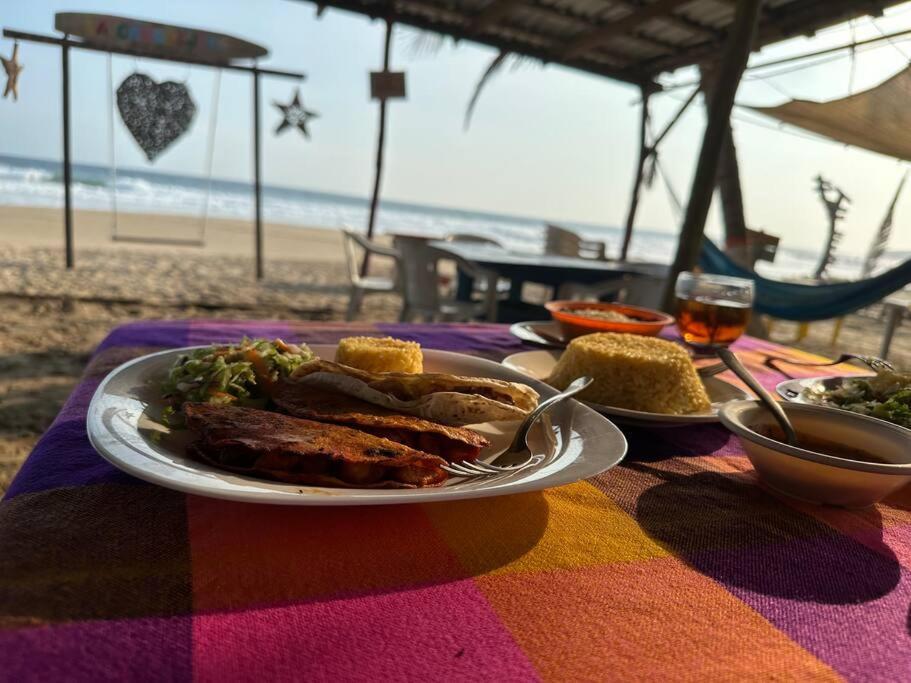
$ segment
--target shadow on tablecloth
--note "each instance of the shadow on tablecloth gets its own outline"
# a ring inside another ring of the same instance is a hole
[[[694,568],[733,590],[740,589],[769,596],[826,604],[855,604],[879,599],[894,589],[901,578],[901,568],[893,551],[879,539],[873,542],[861,543],[815,518],[796,509],[758,486],[752,474],[735,475],[712,472],[682,473],[639,463],[630,463],[628,467],[654,482],[639,494],[633,514],[647,533]],[[880,512],[870,509],[865,517],[876,528],[882,529]]]

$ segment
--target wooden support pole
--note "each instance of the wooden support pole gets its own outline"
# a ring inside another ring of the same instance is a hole
[[[750,257],[738,162],[732,128],[728,121],[719,156],[716,185],[721,203],[721,208],[725,230],[725,241],[724,248],[727,254],[739,264],[752,270],[754,263]],[[717,74],[717,65],[704,64],[699,66],[702,79],[702,87],[707,94],[713,91]]]
[[[11,39],[46,44],[65,46],[90,51],[131,56],[171,62],[217,68],[242,72],[258,71],[260,75],[264,75],[304,80],[307,75],[302,73],[270,69],[238,64],[201,60],[176,56],[166,57],[147,53],[141,50],[96,46],[77,40],[70,39],[68,35],[63,37],[44,35],[4,28],[2,32],[3,36]]]
[[[704,228],[714,191],[720,151],[729,128],[730,114],[740,79],[747,63],[756,29],[761,0],[741,0],[737,5],[737,10],[726,41],[716,82],[707,107],[707,122],[675,257],[666,283],[663,299],[665,310],[674,310],[674,290],[676,279],[680,272],[693,268],[698,261],[701,248]]]
[[[138,56],[148,56],[140,51],[98,47],[72,40],[66,35],[62,37],[41,35],[3,28],[3,36],[19,40],[60,46],[62,57],[62,98],[64,201],[65,243],[66,268],[74,268],[73,245],[73,229],[71,195],[70,96],[69,83],[69,48],[75,48],[100,52]],[[263,278],[263,250],[260,133],[260,99],[259,76],[266,75],[304,80],[306,76],[302,73],[259,68],[258,64],[251,66],[215,63],[177,57],[152,56],[153,59],[190,64],[196,64],[251,73],[253,80],[253,141],[255,224],[255,254],[257,279]]]
[[[368,239],[372,238],[374,231],[381,183],[384,153],[387,98],[380,98],[380,105],[374,183],[368,219],[367,232]],[[384,45],[383,62],[383,71],[388,73],[390,65],[391,42],[393,27],[393,23],[387,19]],[[365,252],[363,261],[361,265],[361,276],[365,275],[369,264],[369,252]]]
[[[652,150],[648,145],[647,136],[650,92],[643,88],[642,93],[639,145],[639,153],[636,172],[628,211],[620,254],[620,260],[624,262],[627,258],[639,202],[641,186],[643,179],[645,164]]]
[[[260,93],[259,72],[254,70],[252,74],[253,78],[253,149],[254,183],[255,233],[255,257],[256,279],[261,280],[264,275],[263,250],[262,212],[261,171],[260,124]]]
[[[642,102],[643,106],[640,133],[640,152],[636,176],[634,181],[633,192],[629,209],[620,256],[620,260],[626,260],[634,226],[645,163],[651,155],[656,155],[658,146],[696,98],[700,88],[695,89],[687,99],[678,109],[674,115],[655,139],[649,144],[646,138],[647,134],[647,126],[650,115],[648,109],[648,98],[653,92],[643,86],[642,91]]]
[[[745,267],[752,269],[754,264],[751,257],[746,224],[736,149],[732,130],[729,123],[720,154],[716,183],[719,193],[725,228],[725,249],[734,260]]]
[[[64,200],[65,254],[66,269],[74,269],[73,224],[72,206],[71,195],[72,174],[70,129],[70,98],[69,75],[69,48],[66,44],[61,46],[62,65],[62,91],[63,165]]]

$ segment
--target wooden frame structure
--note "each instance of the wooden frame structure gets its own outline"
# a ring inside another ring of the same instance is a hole
[[[70,38],[38,34],[8,29],[3,29],[3,36],[14,40],[58,46],[61,50],[62,90],[63,173],[64,191],[65,262],[68,269],[74,268],[73,229],[71,187],[72,177],[70,116],[69,53],[71,48],[189,64],[243,72],[251,74],[253,87],[253,137],[255,232],[255,263],[257,280],[264,276],[263,250],[260,125],[260,77],[265,75],[298,80],[306,79],[306,75],[302,73],[269,69],[226,62],[222,63],[192,59],[177,56],[169,57],[156,56],[133,50],[97,46]]]
[[[590,73],[656,89],[654,76],[716,57],[724,45],[734,23],[738,0],[517,0],[309,0],[322,9],[332,7],[418,28],[540,59],[546,63],[558,63]],[[763,0],[752,49],[757,50],[764,46],[796,35],[809,35],[822,28],[868,14],[876,15],[901,0]]]
[[[681,114],[683,107],[652,144],[646,140],[649,96],[660,90],[656,76],[687,66],[710,66],[713,73],[711,92],[706,96],[707,123],[670,277],[665,292],[665,307],[670,307],[677,273],[695,266],[700,252],[705,221],[712,200],[720,158],[736,162],[730,139],[730,110],[750,53],[770,44],[801,35],[811,36],[820,29],[866,15],[880,16],[888,6],[900,4],[901,0],[559,0],[337,0],[306,0],[317,4],[319,14],[329,7],[355,12],[390,23],[398,23],[538,59],[636,85],[641,90],[643,104],[638,161],[621,253],[625,258],[631,237],[645,165],[657,144]]]

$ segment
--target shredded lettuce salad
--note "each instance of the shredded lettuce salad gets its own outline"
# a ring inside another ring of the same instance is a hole
[[[238,344],[201,348],[178,357],[161,386],[163,395],[170,405],[164,410],[163,420],[173,425],[175,416],[184,402],[202,402],[221,405],[239,404],[249,406],[265,406],[271,384],[288,375],[301,364],[316,357],[307,346],[287,343],[278,338],[271,342],[263,339],[252,340],[245,338]]]
[[[844,379],[840,386],[827,390],[821,387],[808,389],[807,397],[814,402],[833,406],[886,420],[907,428],[911,428],[911,372],[901,372],[885,371],[878,373],[875,377]]]

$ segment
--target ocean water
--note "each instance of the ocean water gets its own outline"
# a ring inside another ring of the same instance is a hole
[[[252,183],[165,174],[135,169],[119,169],[115,177],[108,167],[74,163],[72,192],[74,207],[78,209],[111,210],[116,205],[118,211],[141,213],[166,213],[201,217],[207,209],[209,217],[253,220]],[[377,228],[379,232],[411,233],[441,237],[451,233],[472,233],[494,237],[508,248],[539,253],[543,249],[544,219],[514,216],[400,202],[381,199]],[[369,204],[368,198],[267,185],[263,185],[263,212],[266,221],[291,225],[332,228],[346,225],[362,229],[366,226]],[[61,207],[63,203],[62,164],[58,162],[0,155],[0,205]],[[676,247],[676,235],[637,227],[631,249],[631,257],[651,261],[670,262]],[[802,277],[813,272],[819,254],[780,247],[775,264],[759,264],[760,273],[776,277]],[[560,225],[573,229],[587,238],[606,241],[609,253],[617,253],[622,235],[621,228],[560,221]],[[829,271],[834,277],[857,278],[862,265],[859,259],[844,257]],[[908,256],[896,253],[884,256],[880,266],[885,267]]]

